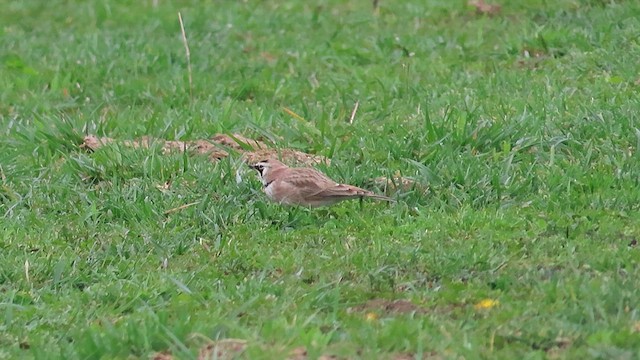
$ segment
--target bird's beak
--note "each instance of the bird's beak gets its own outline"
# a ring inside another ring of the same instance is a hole
[[[248,164],[249,167],[255,170],[256,170],[258,169],[256,165],[254,164]]]

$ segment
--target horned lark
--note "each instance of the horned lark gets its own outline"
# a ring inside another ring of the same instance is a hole
[[[355,186],[337,183],[322,173],[312,168],[292,168],[274,159],[260,161],[251,167],[258,171],[260,179],[264,186],[265,193],[271,200],[281,204],[314,207],[332,205],[340,201],[358,198],[370,198],[378,200],[393,201],[389,198]]]

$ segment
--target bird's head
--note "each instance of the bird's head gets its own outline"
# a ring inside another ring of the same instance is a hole
[[[272,174],[275,169],[286,168],[286,165],[277,160],[273,159],[264,160],[249,166],[258,172],[261,179],[263,183],[266,183]]]

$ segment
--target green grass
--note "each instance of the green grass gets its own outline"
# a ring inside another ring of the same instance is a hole
[[[640,355],[640,248],[635,244],[640,235],[640,84],[640,7],[635,1],[575,0],[503,1],[499,16],[480,16],[462,0],[382,1],[377,15],[368,1],[157,1],[63,1],[34,2],[6,0],[0,16],[0,358],[85,359],[147,358],[155,352],[170,350],[177,358],[195,358],[205,339],[241,338],[248,343],[243,359],[284,358],[293,348],[306,347],[311,358],[330,353],[345,358],[392,358],[400,353],[456,358],[576,358],[630,359]],[[257,181],[236,156],[213,164],[200,156],[163,155],[159,148],[136,150],[113,144],[90,154],[79,148],[84,133],[129,140],[141,136],[187,140],[237,132],[333,159],[323,170],[336,179],[366,187],[371,178],[400,173],[430,191],[407,190],[396,194],[397,204],[351,202],[321,210],[288,209],[267,202]],[[396,313],[377,308],[353,312],[371,299],[407,300],[416,305],[416,312]],[[191,52],[193,88],[189,86],[185,55],[177,15],[183,15]],[[497,300],[499,305],[483,310],[474,305],[485,299]],[[356,100],[361,103],[353,125],[347,122]],[[165,216],[165,211],[193,202],[198,204]],[[295,119],[282,110],[286,106],[306,120]],[[157,188],[170,180],[170,190]]]

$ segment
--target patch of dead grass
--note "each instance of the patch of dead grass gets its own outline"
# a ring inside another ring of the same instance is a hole
[[[385,194],[390,195],[398,192],[415,191],[426,195],[429,191],[429,186],[419,183],[413,179],[406,177],[402,176],[398,171],[392,176],[388,177],[382,176],[371,179],[371,183],[384,191]]]
[[[200,360],[208,360],[212,359],[225,360],[237,358],[244,352],[247,346],[247,341],[242,339],[220,339],[222,340],[215,341],[205,345],[200,349],[197,359]]]
[[[383,316],[400,314],[419,313],[425,312],[425,309],[407,300],[372,299],[363,304],[352,307],[348,309],[348,312],[365,312],[369,313],[374,312],[380,312]]]
[[[566,349],[567,349],[573,344],[573,340],[567,337],[557,337],[551,347],[545,350],[549,359],[560,359],[565,357],[564,353]]]

